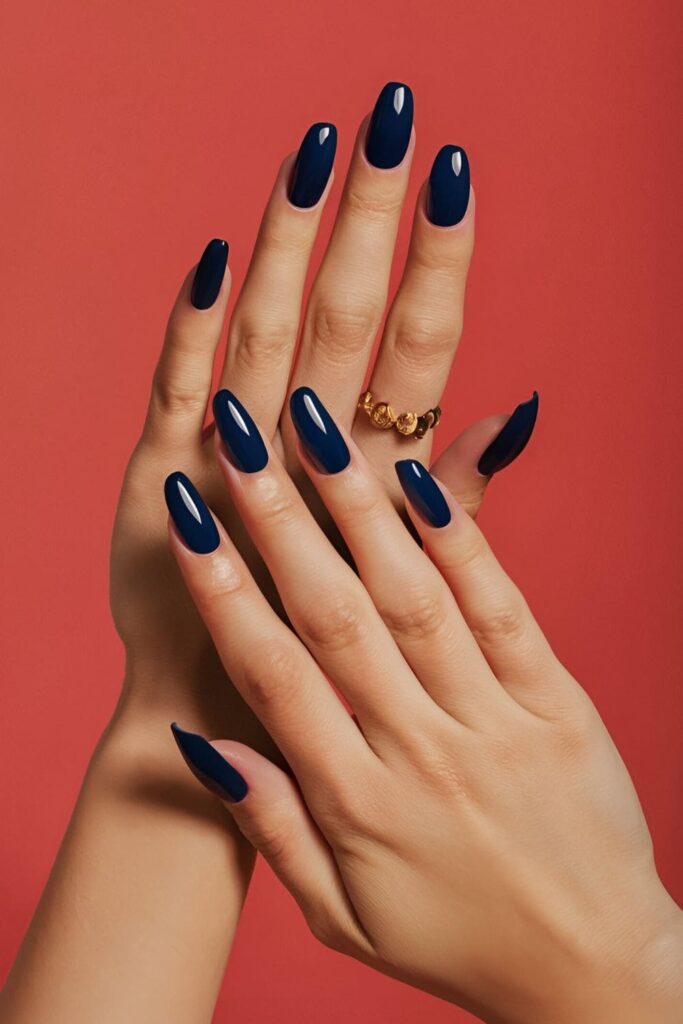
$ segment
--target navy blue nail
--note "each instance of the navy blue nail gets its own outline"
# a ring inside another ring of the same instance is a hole
[[[212,552],[217,548],[220,540],[218,532],[211,513],[197,490],[186,475],[175,471],[167,477],[164,486],[164,492],[167,506],[176,527],[189,548],[196,553],[205,554]]]
[[[227,242],[221,239],[212,239],[205,248],[197,268],[192,286],[191,297],[192,304],[199,309],[207,309],[213,305],[219,293],[224,276],[228,258],[229,247]]]
[[[346,468],[350,461],[350,455],[347,445],[332,418],[318,397],[310,388],[300,387],[293,392],[290,399],[290,409],[293,422],[305,453],[318,471],[327,474],[335,474]]]
[[[240,773],[203,737],[180,728],[176,723],[172,723],[171,730],[185,762],[195,776],[207,789],[221,798],[233,802],[240,802],[248,794],[248,785]]]
[[[489,476],[507,466],[519,456],[526,446],[532,434],[537,419],[539,400],[538,392],[534,391],[533,396],[527,401],[518,405],[506,424],[480,457],[477,469],[482,475]]]
[[[413,121],[413,97],[411,89],[402,83],[390,82],[382,90],[374,107],[367,135],[365,150],[368,161],[376,167],[388,169],[400,164],[406,153],[410,140]]]
[[[304,137],[299,149],[289,186],[288,197],[292,204],[301,208],[310,208],[319,201],[327,185],[334,161],[337,143],[337,131],[335,126],[329,123],[316,123],[309,128]]]
[[[451,513],[447,502],[442,492],[426,468],[415,460],[409,459],[395,462],[395,469],[401,486],[408,499],[423,520],[430,526],[438,528],[445,527],[451,520]]]
[[[429,219],[434,225],[446,227],[455,225],[463,219],[468,208],[470,189],[470,171],[468,158],[466,152],[458,146],[447,145],[441,148],[434,161],[430,174],[427,206]]]
[[[268,464],[268,453],[259,431],[248,412],[231,391],[225,389],[218,391],[213,401],[213,410],[219,433],[231,459],[236,468],[247,473],[253,473],[263,469]]]

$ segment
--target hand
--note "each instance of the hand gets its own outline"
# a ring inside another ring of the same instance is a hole
[[[488,1022],[673,1022],[683,1010],[683,917],[657,878],[648,830],[627,772],[591,701],[555,657],[519,591],[501,569],[479,530],[446,489],[413,459],[396,464],[412,520],[426,550],[415,545],[366,459],[309,388],[293,394],[292,411],[306,472],[340,530],[361,575],[359,580],[324,537],[290,479],[243,408],[244,431],[227,428],[216,456],[233,502],[274,579],[296,636],[271,610],[228,537],[187,479],[174,474],[167,483],[171,548],[230,677],[283,751],[294,778],[243,745],[223,740],[214,744],[176,727],[176,739],[193,772],[224,799],[241,830],[266,858],[296,898],[315,934],[334,948],[476,1012]],[[327,679],[331,679],[356,716],[352,719]],[[243,473],[246,445],[256,471]]]
[[[385,306],[397,228],[407,187],[414,146],[411,90],[393,83],[382,92],[373,115],[362,122],[332,235],[305,311],[300,349],[294,360],[310,256],[331,184],[336,135],[333,125],[316,125],[307,133],[298,155],[290,154],[281,166],[263,219],[248,273],[229,324],[227,354],[220,378],[251,407],[278,454],[296,472],[293,431],[281,412],[290,379],[311,382],[326,398],[335,414],[351,430],[395,500],[399,500],[392,462],[407,451],[428,462],[434,431],[417,441],[372,428],[366,414],[355,409]],[[154,383],[144,432],[129,465],[119,505],[112,546],[111,599],[114,619],[127,651],[126,699],[164,716],[170,707],[193,718],[201,708],[198,724],[254,741],[253,725],[233,694],[227,702],[221,667],[168,554],[161,484],[167,474],[179,465],[200,484],[265,588],[265,577],[244,538],[217,478],[210,439],[201,434],[210,393],[215,354],[224,322],[230,284],[226,243],[215,239],[185,281],[172,311]],[[402,409],[425,410],[439,402],[461,331],[466,277],[474,238],[474,205],[466,153],[453,145],[441,151],[417,201],[411,245],[401,284],[389,311],[370,385],[374,394]],[[537,407],[533,400],[513,415],[486,418],[465,431],[439,460],[439,471],[470,512],[475,515],[491,473],[510,462],[529,439]]]

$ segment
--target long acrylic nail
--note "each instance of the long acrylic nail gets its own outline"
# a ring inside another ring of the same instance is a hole
[[[444,227],[453,226],[462,220],[468,208],[470,189],[470,171],[468,158],[465,150],[457,146],[445,145],[438,153],[433,163],[430,175],[427,207],[429,220],[435,225]]]
[[[396,82],[390,82],[384,86],[378,97],[372,114],[366,139],[365,151],[368,161],[376,167],[387,169],[395,167],[403,160],[409,145],[413,121],[413,93],[407,85]]]
[[[290,399],[290,409],[293,423],[306,454],[318,471],[327,474],[335,474],[346,468],[350,461],[349,449],[335,423],[323,404],[312,389],[305,387],[300,387],[293,392]]]
[[[193,551],[200,554],[210,553],[218,547],[220,539],[213,517],[199,493],[187,476],[179,472],[175,472],[167,477],[164,486],[164,493],[168,509],[174,523],[186,544]]]
[[[489,476],[499,471],[507,466],[519,456],[526,446],[533,432],[538,413],[539,397],[535,390],[530,400],[519,404],[500,432],[489,445],[479,459],[478,468],[479,473],[485,476]]]
[[[227,241],[220,239],[213,239],[206,247],[198,264],[191,290],[191,302],[197,309],[207,309],[213,305],[219,293],[224,276],[228,258],[229,247]]]
[[[180,728],[176,723],[172,723],[171,730],[185,762],[198,780],[210,791],[222,799],[238,803],[248,794],[248,785],[240,773],[203,737]]]
[[[301,208],[312,208],[320,199],[328,182],[334,161],[337,143],[337,131],[335,125],[328,123],[316,123],[309,128],[304,137],[299,149],[289,186],[288,197],[292,204]]]
[[[416,460],[409,459],[396,462],[395,467],[399,482],[407,498],[423,520],[431,527],[441,528],[447,525],[451,520],[451,513],[447,502],[442,492],[426,468]]]
[[[268,462],[268,453],[258,428],[244,406],[230,390],[222,389],[215,396],[213,402],[213,410],[217,426],[222,440],[234,465],[243,472],[254,473],[264,468]]]

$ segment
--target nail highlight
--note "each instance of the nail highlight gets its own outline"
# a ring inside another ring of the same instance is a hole
[[[499,471],[507,466],[519,456],[526,446],[533,432],[538,414],[539,394],[535,391],[529,400],[518,405],[500,432],[480,457],[477,469],[482,475],[489,476]]]
[[[434,161],[430,175],[427,208],[429,220],[435,225],[445,227],[457,225],[463,218],[468,208],[470,191],[470,170],[467,154],[462,148],[452,145],[447,145],[441,148]]]
[[[334,161],[337,143],[337,131],[335,125],[328,123],[315,123],[306,132],[299,149],[288,190],[288,198],[293,205],[302,208],[314,207],[321,197],[328,182]]]
[[[215,396],[213,402],[213,410],[218,430],[232,462],[242,472],[253,473],[263,469],[268,464],[268,452],[257,427],[247,410],[232,392],[223,388]]]
[[[292,420],[305,453],[318,471],[327,474],[335,474],[346,468],[351,460],[349,450],[339,430],[323,404],[312,389],[305,387],[300,387],[293,392],[290,399],[290,409]]]
[[[421,518],[431,527],[442,528],[449,524],[451,520],[451,514],[449,506],[442,492],[426,468],[416,460],[409,459],[396,462],[395,467],[399,482],[406,496]]]
[[[220,291],[227,264],[229,249],[228,243],[221,239],[212,239],[205,248],[196,270],[191,292],[191,301],[195,308],[202,309],[210,308],[214,303]]]
[[[186,544],[194,553],[207,554],[218,548],[220,539],[216,525],[208,508],[197,490],[187,476],[180,472],[174,472],[167,477],[164,486],[164,493],[167,506],[174,523]]]
[[[176,723],[171,723],[171,730],[180,751],[187,765],[198,780],[210,791],[225,801],[240,802],[248,793],[248,785],[240,773],[201,735],[189,732],[180,728]]]
[[[365,151],[368,161],[376,167],[390,169],[400,164],[406,153],[410,140],[413,122],[413,95],[411,89],[403,83],[391,82],[385,85],[378,97],[371,118],[366,139]]]

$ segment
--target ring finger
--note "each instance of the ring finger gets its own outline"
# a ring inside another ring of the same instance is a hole
[[[369,386],[371,407],[381,403],[373,414],[360,409],[353,434],[390,490],[397,493],[393,462],[405,455],[405,439],[401,432],[411,432],[411,455],[428,461],[433,431],[427,428],[422,439],[414,443],[429,421],[421,423],[419,417],[438,405],[445,386],[462,330],[465,288],[474,241],[474,197],[471,191],[469,162],[465,150],[456,146],[444,146],[435,159],[429,180],[423,187],[417,201],[409,250],[404,273],[389,314]],[[384,431],[375,429],[377,419],[388,428]],[[386,416],[385,403],[390,405],[393,415]]]

